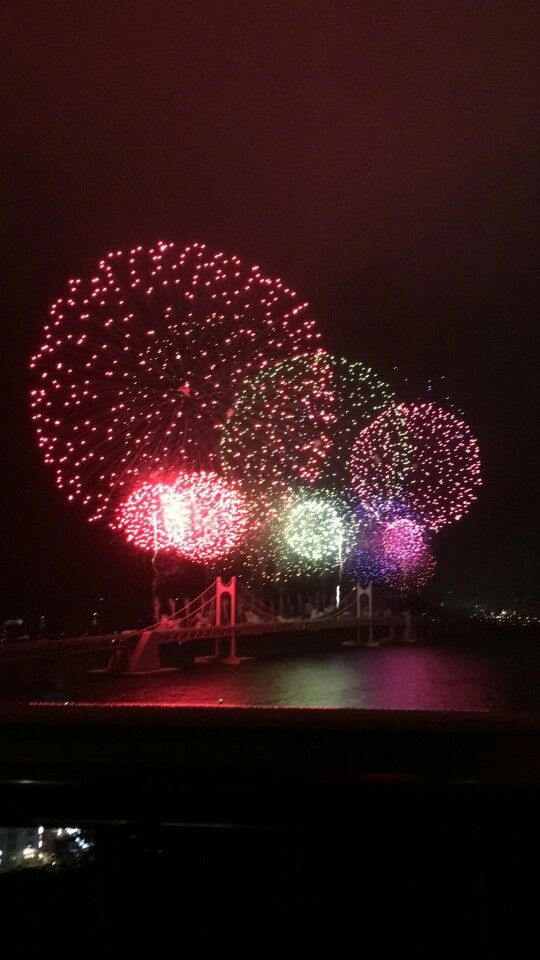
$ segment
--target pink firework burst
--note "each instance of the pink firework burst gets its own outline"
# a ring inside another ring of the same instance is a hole
[[[381,541],[382,553],[384,561],[391,566],[396,566],[405,571],[412,569],[417,566],[427,548],[424,528],[410,519],[403,518],[395,520],[383,525],[381,532]]]
[[[138,246],[125,251],[113,251],[100,261],[92,278],[69,280],[66,294],[52,304],[41,347],[30,360],[36,384],[31,392],[32,415],[44,461],[55,469],[57,485],[69,499],[84,503],[92,520],[113,517],[115,506],[139,480],[180,469],[208,469],[219,463],[218,442],[221,428],[231,415],[234,398],[245,378],[280,360],[316,348],[318,336],[312,320],[306,318],[306,304],[280,280],[267,278],[258,267],[245,268],[237,257],[209,251],[204,244],[195,243],[180,250],[172,243],[160,242],[149,248]]]
[[[401,404],[384,412],[359,433],[353,448],[350,461],[352,483],[359,500],[365,509],[377,517],[381,505],[391,499],[398,503],[430,529],[435,531],[450,523],[460,520],[465,515],[476,498],[481,482],[479,446],[468,425],[451,412],[429,402],[413,405]]]
[[[382,525],[380,531],[380,542],[381,562],[387,580],[396,590],[404,592],[424,586],[434,573],[436,564],[427,541],[425,527],[408,518],[400,518]]]

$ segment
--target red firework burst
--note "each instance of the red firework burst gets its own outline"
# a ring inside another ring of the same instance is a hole
[[[144,483],[136,488],[119,504],[116,514],[116,528],[122,531],[127,541],[144,550],[172,549],[177,554],[198,563],[211,562],[227,554],[239,544],[247,532],[250,524],[250,516],[246,500],[231,483],[211,472],[182,472],[168,483]]]

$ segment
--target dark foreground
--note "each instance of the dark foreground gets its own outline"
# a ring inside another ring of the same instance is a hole
[[[0,726],[0,807],[4,824],[80,825],[93,831],[95,850],[92,862],[68,872],[23,871],[0,876],[3,937],[16,943],[18,956],[119,956],[180,954],[191,957],[394,957],[530,958],[537,955],[538,805],[540,798],[540,734],[536,646],[485,648],[431,647],[381,648],[216,668],[194,667],[153,678],[86,681],[69,691],[69,699],[47,705],[5,704]]]
[[[0,806],[4,823],[78,824],[95,831],[94,862],[68,873],[22,872],[0,876],[0,895],[4,935],[17,945],[18,956],[124,956],[178,952],[194,957],[355,957],[360,956],[535,957],[540,728],[535,716],[508,717],[487,713],[418,713],[246,708],[91,708],[57,705],[10,713],[0,728]]]

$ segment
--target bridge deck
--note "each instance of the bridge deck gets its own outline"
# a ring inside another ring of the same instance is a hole
[[[353,617],[304,619],[285,621],[261,621],[220,626],[212,625],[166,630],[156,628],[155,632],[161,634],[163,638],[162,643],[180,643],[193,639],[212,638],[218,636],[228,636],[234,631],[237,636],[247,636],[261,634],[296,632],[304,632],[361,628],[369,628],[370,623],[374,626],[397,626],[404,627],[404,620],[403,616],[371,618],[364,617],[357,619]]]
[[[97,652],[115,647],[122,649],[127,645],[131,636],[140,636],[140,631],[125,633],[53,639],[43,639],[23,641],[16,641],[0,645],[0,660],[24,659],[28,657],[54,657],[55,655],[64,657],[83,652]]]
[[[378,627],[376,641],[412,639],[404,616],[372,617],[335,616],[306,620],[262,620],[234,625],[204,625],[165,629],[160,625],[145,631],[127,631],[123,633],[44,640],[22,641],[0,645],[0,686],[18,685],[41,680],[67,679],[97,671],[109,673],[132,672],[136,660],[140,671],[141,666],[138,662],[143,653],[148,654],[152,670],[160,666],[159,648],[166,646],[182,646],[190,643],[213,640],[218,644],[221,637],[235,645],[236,639],[254,637],[277,637],[289,635],[297,645],[293,635],[306,637],[305,652],[309,652],[310,646],[306,634],[353,634],[355,639],[369,641],[373,638],[373,629]],[[410,625],[417,632],[419,622],[426,626],[426,618],[411,618]],[[267,656],[269,652],[267,643],[260,656]],[[258,656],[258,650],[248,650],[249,655]],[[381,628],[390,632],[385,636],[381,636]]]

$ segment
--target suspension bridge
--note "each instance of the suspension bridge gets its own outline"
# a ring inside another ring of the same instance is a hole
[[[173,645],[192,649],[194,663],[219,663],[237,666],[257,653],[257,637],[276,638],[288,635],[303,636],[305,651],[310,649],[309,635],[326,633],[336,639],[336,644],[377,646],[381,643],[394,641],[413,642],[417,636],[420,618],[413,618],[409,613],[374,615],[372,587],[357,584],[338,603],[321,611],[312,608],[309,617],[287,617],[271,608],[232,577],[228,584],[218,577],[203,592],[178,610],[143,629],[105,635],[26,641],[0,645],[0,681],[47,681],[94,672],[113,674],[141,675],[156,672],[162,668],[162,648]],[[196,656],[198,641],[210,642],[213,650],[203,656]],[[238,640],[244,648],[248,647],[250,656],[239,656]]]

